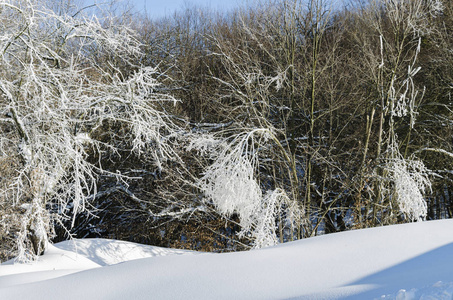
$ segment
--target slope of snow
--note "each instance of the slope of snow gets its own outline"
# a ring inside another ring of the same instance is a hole
[[[453,292],[453,220],[442,220],[344,232],[312,238],[254,251],[220,254],[201,253],[194,255],[190,252],[160,248],[110,240],[80,240],[55,245],[37,262],[31,265],[8,264],[0,266],[0,299],[248,299],[451,299]],[[74,272],[76,266],[85,271]]]
[[[16,285],[31,282],[40,281],[90,269],[100,267],[99,264],[84,256],[79,255],[71,251],[67,251],[56,248],[54,245],[50,245],[45,255],[39,258],[39,261],[33,263],[25,264],[16,263],[12,260],[2,263],[0,269],[0,299],[3,300],[1,288],[8,286]]]
[[[37,262],[25,264],[16,263],[12,260],[2,263],[0,269],[0,288],[32,282],[41,281],[103,266],[115,264],[136,259],[159,256],[183,254],[195,254],[196,252],[184,250],[170,249],[159,247],[144,245],[128,242],[104,239],[85,239],[83,240],[75,240],[62,242],[55,245],[50,245],[44,256],[41,256]],[[4,300],[1,296],[0,300]]]
[[[75,240],[62,242],[55,245],[58,248],[64,250],[71,251],[88,258],[98,264],[102,266],[115,264],[136,259],[151,257],[171,255],[190,254],[198,253],[193,251],[173,249],[144,245],[128,242],[115,240],[101,239],[81,239],[79,240]]]

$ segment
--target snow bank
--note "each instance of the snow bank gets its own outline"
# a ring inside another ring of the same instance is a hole
[[[75,252],[62,250],[50,244],[49,247],[44,256],[41,256],[37,262],[26,264],[15,263],[13,259],[0,265],[0,299],[4,300],[1,288],[31,282],[41,281],[81,271],[100,267],[101,265],[84,256],[79,255]]]
[[[153,246],[145,245],[122,241],[105,239],[80,239],[78,240],[67,241],[56,244],[55,246],[60,249],[74,252],[89,259],[102,266],[110,265],[132,260],[151,257],[172,255],[191,254],[196,254],[197,252],[185,250],[171,249]]]
[[[451,299],[453,280],[453,220],[443,220],[352,231],[322,236],[253,251],[222,254],[205,254],[189,255],[193,253],[109,240],[80,240],[71,246],[69,242],[57,245],[39,261],[25,270],[23,265],[2,265],[0,272],[0,299],[190,299],[385,299]],[[35,277],[37,281],[24,284],[18,273],[29,277],[32,269],[49,270],[51,252],[67,254],[72,252],[80,263],[81,269],[89,261],[84,271],[64,275],[66,263],[71,270],[69,259],[60,261],[59,274],[55,273],[52,279]],[[11,268],[3,272],[5,266]]]

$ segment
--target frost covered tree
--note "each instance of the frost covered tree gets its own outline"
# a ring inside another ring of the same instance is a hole
[[[234,135],[231,139],[225,138],[216,139],[211,136],[199,137],[188,147],[203,151],[210,151],[214,162],[208,166],[198,184],[207,201],[213,204],[221,214],[228,217],[234,214],[238,215],[241,228],[239,235],[250,237],[255,248],[259,248],[278,244],[278,222],[280,222],[280,228],[287,225],[292,229],[299,226],[304,215],[303,208],[291,197],[287,195],[284,186],[279,187],[277,182],[262,183],[260,177],[260,171],[265,165],[265,160],[272,160],[272,152],[280,152],[284,156],[288,155],[280,144],[272,130],[268,128],[259,128]],[[281,230],[279,234],[282,240],[283,238]]]
[[[451,142],[452,122],[451,85],[452,5],[447,0],[382,0],[356,1],[357,5],[344,10],[329,5],[331,0],[292,0],[270,1],[252,9],[216,15],[194,8],[159,21],[125,15],[101,18],[88,17],[70,1],[0,0],[0,250],[15,242],[23,260],[43,251],[55,224],[62,224],[80,234],[94,218],[89,208],[104,208],[113,202],[116,210],[104,210],[101,218],[115,214],[122,218],[121,225],[148,222],[148,232],[137,234],[154,243],[162,234],[161,245],[191,247],[196,244],[221,244],[239,232],[243,248],[260,247],[303,237],[353,228],[453,215],[451,207]],[[195,232],[192,242],[183,241],[183,230]],[[209,223],[210,238],[195,227]],[[443,177],[443,188],[436,188],[439,176]],[[191,132],[180,129],[174,122],[191,128]],[[172,97],[168,93],[183,101],[181,105]]]
[[[220,27],[216,33],[209,37],[213,45],[213,53],[224,69],[224,73],[214,77],[226,91],[220,102],[229,109],[228,117],[235,120],[235,126],[244,126],[246,132],[251,132],[253,128],[265,128],[270,130],[284,151],[275,151],[273,156],[261,160],[260,176],[264,178],[261,182],[271,182],[271,186],[282,188],[286,193],[305,213],[299,218],[294,234],[281,234],[282,230],[278,229],[281,240],[306,237],[315,234],[317,226],[311,226],[309,219],[315,222],[324,222],[323,211],[329,210],[330,194],[334,195],[337,191],[326,191],[323,186],[329,181],[337,181],[343,174],[340,165],[331,160],[336,147],[331,144],[339,139],[332,130],[334,126],[331,119],[327,122],[319,121],[332,116],[344,106],[334,87],[339,81],[330,73],[338,67],[338,39],[341,35],[340,30],[331,27],[333,7],[331,2],[316,0],[310,1],[288,0],[287,1],[269,2],[266,7],[255,7],[252,11],[240,11],[229,28]],[[280,214],[284,220],[285,213]]]
[[[0,182],[0,204],[2,222],[9,224],[1,229],[10,234],[16,243],[19,260],[32,259],[44,251],[55,224],[71,218],[73,223],[77,214],[89,208],[89,200],[94,198],[98,192],[96,183],[98,175],[105,173],[102,160],[95,161],[93,157],[101,158],[104,152],[128,149],[143,158],[147,157],[155,162],[156,168],[160,169],[163,161],[173,154],[167,137],[177,130],[166,114],[157,108],[176,101],[173,97],[158,92],[157,70],[151,67],[143,67],[136,63],[142,56],[141,46],[134,33],[122,19],[87,17],[83,11],[71,6],[64,10],[55,10],[45,2],[37,0],[2,0],[0,4],[0,107],[3,116],[0,120],[0,164],[2,168]],[[120,182],[125,176],[117,173],[110,173]]]
[[[420,220],[425,218],[427,213],[427,204],[423,195],[431,189],[430,172],[419,157],[409,151],[412,140],[411,136],[417,123],[417,119],[425,90],[415,79],[421,68],[418,64],[423,39],[432,34],[432,28],[429,21],[441,14],[443,7],[442,3],[436,0],[424,1],[409,1],[378,0],[370,1],[360,15],[363,22],[367,22],[363,32],[354,36],[362,47],[365,70],[361,71],[372,81],[375,98],[370,107],[367,118],[366,140],[362,165],[362,171],[366,170],[365,162],[370,145],[369,140],[374,127],[377,134],[376,159],[372,161],[373,166],[369,166],[374,174],[362,174],[361,176],[374,178],[375,184],[374,189],[364,183],[365,179],[360,179],[360,186],[368,186],[370,198],[365,209],[358,204],[359,223],[362,223],[362,211],[365,212],[364,219],[372,219],[373,224],[394,224],[399,216],[408,220]],[[373,36],[374,43],[363,36]],[[377,114],[377,126],[372,124]],[[367,215],[372,211],[372,216]]]

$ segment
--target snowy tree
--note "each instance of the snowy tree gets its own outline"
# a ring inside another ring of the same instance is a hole
[[[189,147],[204,151],[214,146],[214,162],[208,166],[203,176],[199,182],[199,186],[208,202],[213,204],[224,216],[238,215],[241,227],[240,236],[251,236],[254,247],[259,248],[273,245],[278,242],[277,231],[277,220],[287,222],[291,228],[299,226],[304,213],[300,206],[286,194],[285,190],[279,187],[271,189],[260,182],[260,170],[263,166],[265,161],[271,158],[265,156],[270,147],[275,151],[284,151],[271,129],[259,128],[235,135],[229,142],[224,139],[217,140],[210,138],[200,137]],[[281,218],[284,213],[287,218]]]
[[[155,108],[167,102],[173,104],[177,101],[172,97],[158,92],[157,70],[151,67],[144,67],[134,64],[142,56],[141,45],[130,28],[119,19],[86,17],[81,9],[70,15],[67,11],[54,11],[38,0],[8,0],[0,2],[0,99],[1,111],[7,117],[0,119],[0,161],[12,164],[2,163],[2,177],[0,181],[0,200],[3,217],[17,222],[14,228],[8,228],[15,232],[20,261],[31,259],[44,251],[54,224],[70,217],[74,222],[76,214],[89,208],[89,200],[97,195],[97,175],[107,172],[102,168],[102,161],[94,161],[88,157],[102,157],[103,151],[117,151],[118,147],[127,147],[139,156],[149,156],[160,170],[163,161],[173,154],[167,137],[177,129],[162,111]],[[105,124],[111,124],[115,131],[104,131]],[[123,174],[111,173],[118,181],[123,179]]]
[[[371,120],[376,110],[380,110],[378,134],[377,157],[377,164],[374,170],[377,182],[376,200],[377,204],[387,206],[388,210],[387,217],[381,209],[380,222],[394,222],[398,210],[410,220],[423,220],[427,213],[427,204],[423,197],[424,193],[431,188],[429,173],[422,161],[413,156],[409,157],[408,149],[411,133],[416,123],[418,112],[418,107],[422,100],[425,92],[424,88],[418,87],[414,79],[421,67],[417,66],[419,56],[421,49],[422,37],[431,34],[431,29],[428,22],[429,16],[435,17],[441,12],[443,5],[438,1],[401,1],[385,0],[370,2],[371,8],[367,13],[372,13],[385,7],[385,18],[381,16],[377,19],[370,15],[368,20],[373,20],[370,24],[379,35],[379,58],[373,62],[375,69],[370,71],[375,75],[376,85],[380,98],[376,101],[376,105],[371,114]],[[408,128],[404,153],[397,133],[397,123],[398,119]],[[374,219],[376,220],[378,209],[374,209]],[[386,26],[390,26],[391,30],[386,30]]]

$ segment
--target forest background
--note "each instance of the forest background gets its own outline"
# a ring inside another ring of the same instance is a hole
[[[384,0],[354,1],[340,8],[322,0],[285,0],[264,2],[222,14],[193,6],[157,21],[112,4],[94,17],[71,1],[0,1],[0,129],[0,260],[15,257],[28,261],[44,251],[47,241],[60,241],[68,238],[104,237],[160,246],[207,251],[236,251],[346,230],[452,217],[453,146],[452,142],[453,40],[453,2],[446,0]]]

